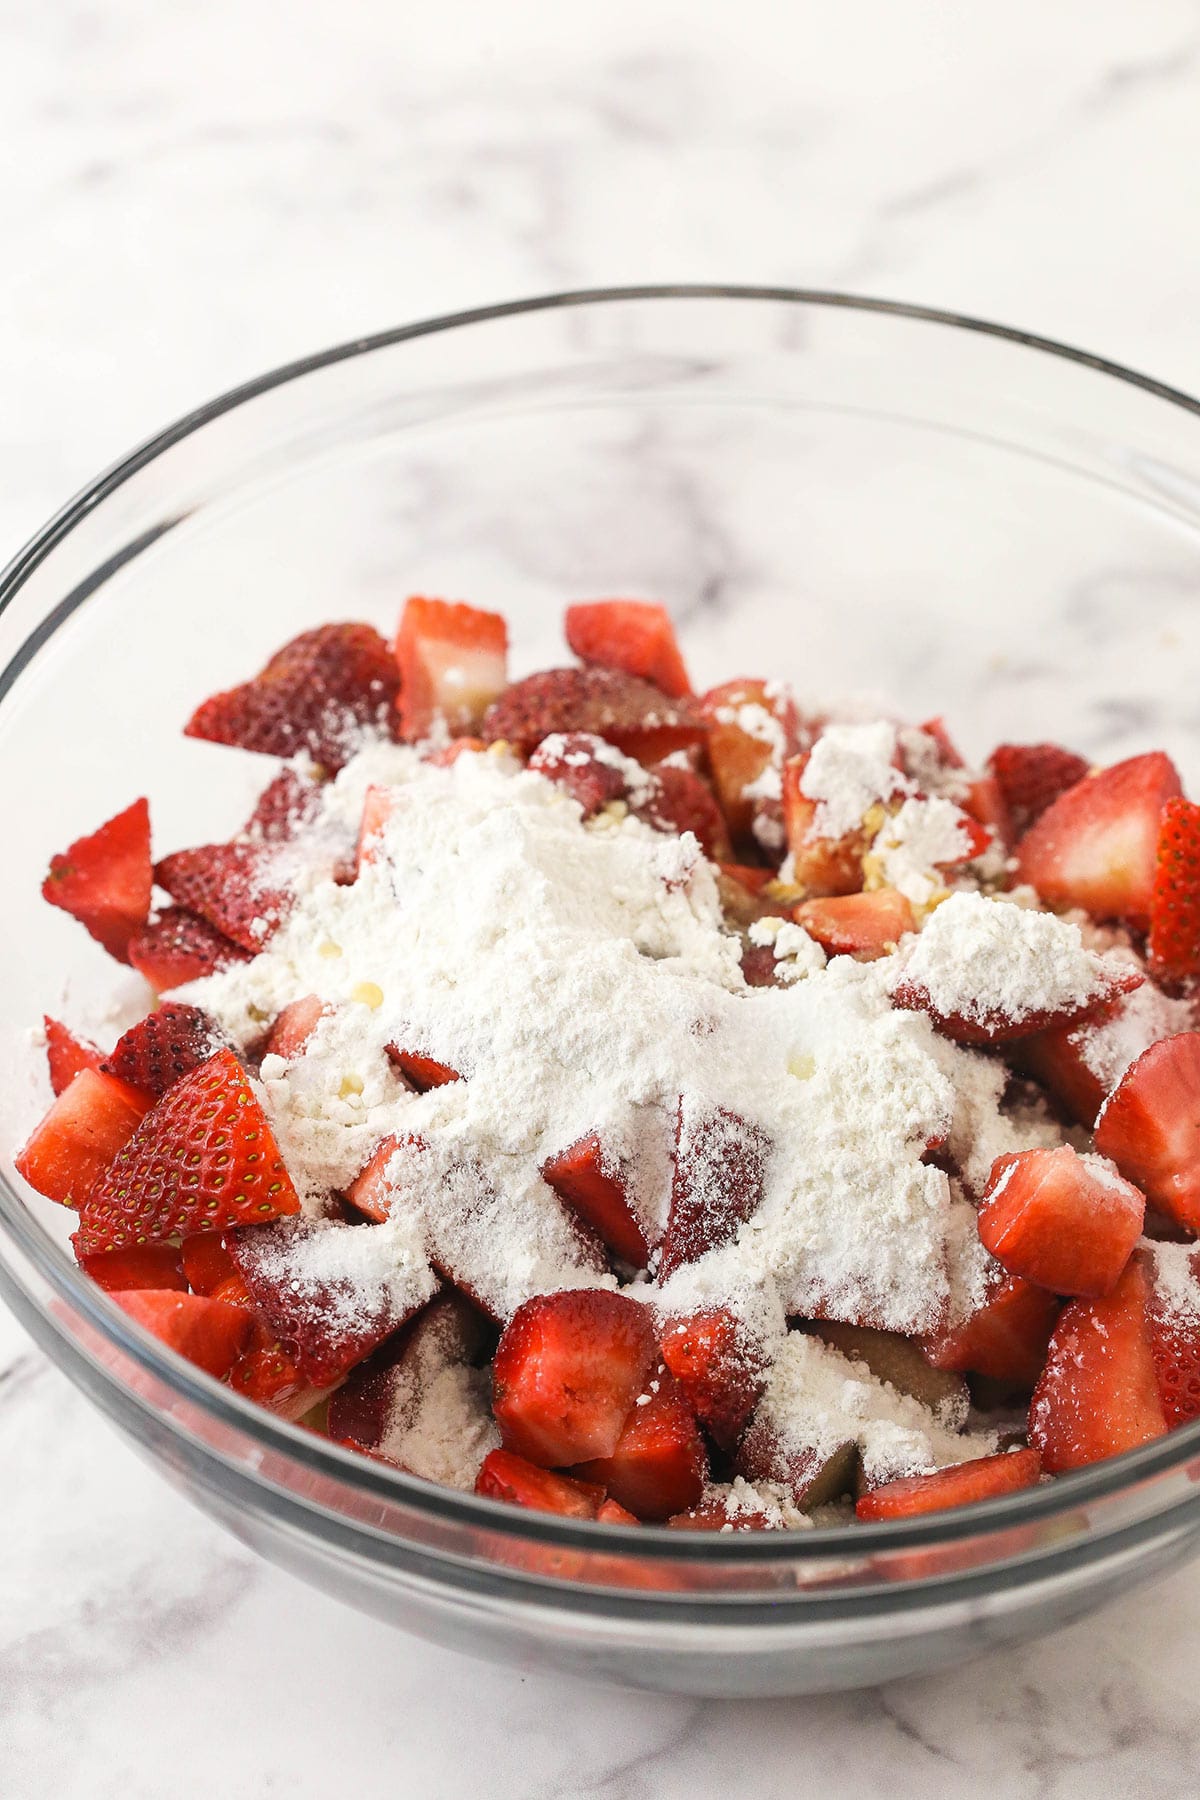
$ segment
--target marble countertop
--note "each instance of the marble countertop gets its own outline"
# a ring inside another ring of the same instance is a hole
[[[781,282],[873,292],[979,313],[1075,342],[1193,390],[1200,388],[1200,10],[1194,0],[1018,0],[1003,9],[859,0],[698,8],[681,0],[579,0],[547,21],[543,0],[451,0],[419,17],[376,0],[334,10],[309,0],[280,9],[260,0],[77,0],[42,8],[0,0],[0,213],[7,247],[0,288],[0,556],[103,464],[194,402],[306,350],[407,319],[554,287],[659,280]],[[361,1619],[255,1559],[161,1484],[0,1314],[0,1791],[26,1800],[133,1800],[417,1794],[674,1800],[746,1786],[755,1795],[1053,1797],[1195,1793],[1200,1706],[1192,1671],[1200,1638],[1200,1568],[1052,1639],[931,1679],[843,1697],[735,1706],[621,1694],[470,1663]]]

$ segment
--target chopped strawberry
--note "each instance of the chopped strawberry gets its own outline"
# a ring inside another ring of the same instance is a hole
[[[101,1065],[102,1070],[157,1098],[176,1082],[208,1059],[222,1043],[222,1034],[212,1019],[198,1007],[168,1001],[127,1030]]]
[[[270,1126],[232,1049],[222,1049],[168,1090],[129,1137],[91,1191],[82,1209],[76,1248],[83,1255],[200,1230],[260,1222],[299,1210],[299,1197],[281,1160]]]
[[[1183,1032],[1156,1042],[1132,1063],[1103,1107],[1094,1131],[1097,1150],[1115,1163],[1125,1177],[1136,1184],[1154,1206],[1193,1232],[1200,1228],[1200,1032]]]
[[[1139,968],[1111,967],[1097,973],[1097,986],[1085,1001],[1074,1000],[1056,1010],[1040,1009],[1015,1015],[999,1010],[968,1016],[960,1012],[945,1012],[935,1006],[927,989],[919,982],[902,976],[891,991],[894,1005],[903,1010],[926,1012],[941,1034],[957,1042],[972,1045],[1007,1043],[1067,1026],[1074,1028],[1105,1012],[1123,995],[1136,990],[1146,979]]]
[[[243,831],[243,836],[253,844],[288,843],[315,818],[320,809],[321,784],[286,765],[264,789]]]
[[[660,690],[673,697],[689,696],[692,690],[669,613],[661,604],[626,600],[605,600],[568,606],[565,617],[566,640],[573,653],[586,663],[596,664],[653,682]]]
[[[203,846],[170,854],[155,866],[155,880],[180,905],[205,920],[232,942],[253,953],[263,948],[290,910],[294,897],[272,872],[276,854],[269,847],[241,844]]]
[[[137,1289],[186,1291],[189,1285],[183,1270],[179,1250],[172,1244],[145,1244],[81,1258],[81,1267],[100,1286],[110,1292],[122,1292]]]
[[[863,960],[872,960],[891,953],[903,935],[916,930],[916,921],[910,901],[895,888],[883,887],[870,892],[821,898],[805,901],[794,909],[793,918],[831,955],[849,954]]]
[[[595,1481],[639,1519],[659,1522],[698,1503],[708,1478],[708,1462],[703,1439],[681,1386],[661,1364],[628,1414],[613,1453],[578,1464],[575,1473],[586,1481]]]
[[[922,1339],[922,1349],[934,1368],[975,1373],[1018,1388],[1032,1389],[1045,1365],[1050,1338],[1061,1307],[1056,1296],[1016,1276],[1006,1276],[997,1268],[981,1303],[968,1316]]]
[[[711,1499],[702,1498],[697,1505],[668,1519],[666,1523],[669,1528],[700,1531],[735,1532],[768,1530],[772,1528],[771,1521],[765,1511],[757,1510],[739,1510],[730,1515],[723,1500],[719,1495]]]
[[[189,1285],[195,1293],[212,1294],[232,1277],[240,1281],[236,1266],[225,1243],[225,1233],[217,1231],[194,1233],[183,1238],[180,1248],[180,1255],[183,1271]]]
[[[1171,1247],[1170,1254],[1186,1259],[1185,1296],[1182,1306],[1177,1292],[1158,1278],[1159,1264],[1156,1252],[1143,1253],[1151,1283],[1147,1307],[1147,1320],[1159,1395],[1169,1429],[1200,1419],[1200,1250],[1187,1246]]]
[[[266,1052],[291,1061],[302,1054],[321,1019],[331,1013],[332,1007],[315,995],[307,995],[286,1006],[273,1023],[266,1047]]]
[[[399,715],[401,735],[410,742],[428,737],[437,720],[453,737],[475,731],[490,705],[506,686],[507,627],[503,616],[466,605],[415,597],[405,603],[395,647],[400,676]]]
[[[1052,804],[1087,775],[1091,766],[1086,759],[1053,743],[1029,745],[1002,744],[992,753],[987,766],[999,789],[1009,816],[1015,838],[1021,838]]]
[[[682,1097],[678,1107],[670,1208],[660,1252],[658,1278],[662,1283],[683,1264],[693,1262],[710,1250],[732,1240],[761,1204],[769,1142],[762,1130],[723,1109],[711,1113]]]
[[[148,802],[143,797],[90,834],[73,842],[66,852],[54,855],[41,890],[44,899],[74,916],[115,959],[127,962],[130,943],[145,925],[150,911],[152,882]]]
[[[356,873],[361,873],[365,866],[377,860],[381,853],[380,837],[394,809],[395,801],[393,790],[385,786],[370,783],[365,792],[356,850]]]
[[[777,971],[779,962],[771,945],[746,945],[742,952],[740,963],[743,979],[748,987],[760,988],[778,986]]]
[[[862,831],[855,831],[835,839],[811,836],[818,810],[817,803],[804,794],[801,786],[808,759],[807,753],[785,761],[782,777],[783,816],[788,848],[793,864],[795,885],[816,897],[853,895],[861,891],[863,884],[863,861],[868,840]]]
[[[708,726],[708,761],[718,801],[734,839],[743,843],[754,841],[757,822],[764,842],[771,841],[782,848],[783,832],[779,785],[771,777],[767,784],[775,789],[774,796],[758,792],[772,763],[780,765],[798,749],[799,729],[794,702],[787,690],[761,680],[743,679],[722,684],[703,694],[700,705]]]
[[[856,1504],[858,1518],[870,1521],[902,1519],[980,1502],[1039,1484],[1043,1474],[1041,1461],[1036,1450],[1020,1449],[961,1463],[928,1474],[892,1480],[865,1493]]]
[[[618,1160],[606,1156],[598,1137],[592,1133],[546,1161],[541,1170],[543,1178],[617,1256],[641,1269],[648,1261],[649,1249],[641,1221],[630,1203],[627,1176]]]
[[[1052,1336],[1047,1363],[1033,1395],[1029,1418],[1029,1438],[1049,1473],[1062,1473],[1128,1450],[1165,1434],[1167,1423],[1158,1391],[1148,1320],[1149,1280],[1137,1258],[1131,1260],[1113,1292],[1099,1299],[1076,1299],[1066,1306]]]
[[[673,699],[649,683],[614,670],[593,666],[545,671],[512,684],[487,711],[480,732],[490,742],[504,740],[527,754],[550,734],[580,732],[598,736],[646,764],[657,762],[675,751],[703,741],[706,727],[696,707],[688,699]]]
[[[276,653],[253,680],[204,700],[185,727],[186,735],[287,758],[305,750],[326,772],[336,773],[352,755],[368,731],[388,729],[399,680],[394,658],[384,639],[369,624],[328,624],[300,634]]]
[[[66,1206],[80,1207],[134,1131],[152,1103],[151,1098],[115,1078],[87,1068],[80,1072],[47,1112],[15,1159],[16,1169],[39,1193]]]
[[[1113,1290],[1143,1230],[1145,1197],[1100,1156],[1081,1156],[1068,1145],[999,1156],[994,1163],[978,1216],[979,1236],[985,1247],[1006,1270],[1057,1294],[1098,1297]]]
[[[637,1516],[613,1499],[607,1499],[600,1507],[596,1517],[600,1523],[638,1526],[641,1522]]]
[[[346,1197],[352,1205],[367,1218],[378,1224],[389,1217],[393,1188],[388,1173],[389,1165],[397,1149],[398,1141],[395,1137],[387,1137],[379,1146],[347,1191]]]
[[[423,754],[423,760],[433,767],[451,767],[463,754],[484,752],[488,747],[482,738],[471,736],[460,736]]]
[[[1168,799],[1162,815],[1157,848],[1157,863],[1153,882],[1147,955],[1152,972],[1161,977],[1175,981],[1200,972],[1200,806],[1181,798]]]
[[[693,1412],[720,1448],[732,1452],[761,1397],[765,1378],[765,1359],[746,1326],[726,1310],[706,1310],[669,1321],[660,1339],[663,1360],[680,1385]]]
[[[218,1379],[230,1374],[252,1333],[252,1321],[244,1310],[214,1298],[166,1290],[138,1289],[111,1295],[114,1301],[137,1323],[183,1357]]]
[[[308,1412],[321,1396],[320,1391],[307,1381],[279,1344],[255,1342],[253,1335],[248,1346],[229,1373],[229,1385],[246,1398],[288,1420],[295,1421]],[[253,1315],[243,1310],[243,1316],[250,1319],[253,1333]]]
[[[421,1052],[405,1048],[390,1042],[385,1048],[390,1060],[413,1088],[420,1093],[463,1079],[458,1072],[449,1066]]]
[[[130,942],[128,960],[159,993],[211,974],[232,964],[249,960],[249,953],[225,937],[205,920],[181,907],[165,908]]]
[[[88,1041],[77,1037],[65,1025],[47,1015],[43,1020],[46,1042],[47,1064],[52,1091],[57,1096],[61,1095],[82,1069],[98,1069],[104,1059],[102,1050]]]
[[[580,805],[585,818],[592,817],[613,801],[625,798],[627,793],[626,775],[613,759],[611,747],[594,734],[580,732],[552,733],[540,743],[530,756],[528,768],[560,786]]]
[[[728,858],[732,853],[724,818],[711,790],[702,777],[690,770],[667,764],[658,764],[651,770],[655,785],[651,797],[632,808],[639,816],[660,830],[681,834],[688,830],[694,834],[708,859],[716,861]]]
[[[761,1406],[751,1421],[737,1449],[733,1467],[749,1483],[774,1482],[787,1488],[796,1506],[807,1509],[840,1498],[852,1489],[859,1466],[858,1444],[851,1439],[829,1448],[798,1446],[783,1442],[774,1423]]]
[[[755,899],[759,898],[768,884],[776,879],[776,873],[772,868],[741,864],[725,861],[720,863],[720,874],[724,880],[736,883],[739,887],[744,889]],[[756,912],[751,917],[762,916]]]
[[[1098,919],[1124,919],[1142,929],[1148,924],[1152,907],[1160,826],[1165,803],[1181,794],[1180,778],[1171,760],[1161,752],[1138,756],[1086,777],[1055,800],[1019,843],[1016,854],[1018,879],[1031,884],[1051,907],[1079,906]]]
[[[507,1450],[497,1448],[485,1457],[476,1479],[475,1492],[480,1495],[530,1509],[583,1519],[596,1519],[606,1498],[602,1487],[544,1469]]]
[[[1090,1131],[1108,1091],[1106,1085],[1089,1066],[1086,1051],[1087,1041],[1097,1021],[1073,1021],[1046,1029],[1021,1040],[1018,1046],[1020,1067],[1046,1088],[1074,1120]]]
[[[650,1311],[635,1300],[601,1289],[580,1289],[539,1296],[524,1303],[505,1327],[493,1364],[493,1406],[505,1446],[542,1465],[565,1466],[614,1453],[628,1415],[658,1356]]]
[[[451,1366],[481,1366],[494,1339],[486,1318],[460,1294],[449,1288],[436,1295],[402,1330],[391,1337],[355,1368],[331,1397],[328,1424],[330,1437],[374,1455],[380,1454],[397,1423],[411,1422],[423,1391],[440,1371]]]
[[[1010,849],[1015,841],[1016,833],[1007,805],[998,782],[991,776],[981,776],[970,783],[960,803],[962,810],[988,833],[989,838],[1001,846]]]

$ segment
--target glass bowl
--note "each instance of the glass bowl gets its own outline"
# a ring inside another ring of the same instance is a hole
[[[1192,1554],[1200,1537],[1200,1427],[1034,1491],[922,1521],[798,1534],[694,1534],[571,1523],[439,1489],[348,1453],[255,1409],[152,1341],[77,1271],[66,1248],[70,1219],[23,1187],[10,1158],[47,1098],[28,1030],[48,1007],[79,1019],[137,987],[37,892],[50,853],[147,790],[159,847],[227,837],[266,778],[262,759],[184,739],[179,728],[197,698],[251,672],[285,637],[327,619],[362,617],[389,631],[407,592],[460,594],[509,615],[518,672],[560,660],[559,619],[566,599],[625,592],[663,597],[676,613],[690,665],[702,684],[739,672],[789,676],[806,696],[874,695],[916,720],[941,711],[969,754],[1001,739],[1053,736],[1106,760],[1161,744],[1200,780],[1200,711],[1187,669],[1200,667],[1200,407],[1186,396],[1076,351],[967,319],[825,293],[695,288],[568,294],[433,321],[350,344],[262,378],[183,419],[99,479],[40,533],[0,582],[0,765],[7,979],[0,1014],[0,1290],[41,1346],[163,1472],[248,1544],[369,1612],[467,1651],[649,1687],[717,1695],[796,1693],[878,1682],[1057,1626]]]

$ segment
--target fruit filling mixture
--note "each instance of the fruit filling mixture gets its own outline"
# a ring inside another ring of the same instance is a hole
[[[78,1262],[138,1324],[239,1393],[350,1448],[435,1482],[575,1518],[729,1531],[798,1528],[840,1518],[894,1519],[1007,1493],[1143,1444],[1200,1415],[1200,816],[1167,756],[1154,751],[1103,769],[1054,744],[999,746],[981,771],[966,767],[940,719],[918,726],[804,712],[779,682],[740,678],[696,694],[661,606],[612,600],[567,609],[573,665],[509,680],[505,620],[465,605],[410,599],[393,647],[366,624],[329,625],[296,637],[253,679],[204,701],[185,728],[192,737],[281,759],[248,821],[229,841],[153,856],[144,797],[54,858],[42,891],[155,990],[155,1006],[104,1051],[49,1017],[44,1037],[54,1101],[16,1160],[33,1189],[75,1211]]]

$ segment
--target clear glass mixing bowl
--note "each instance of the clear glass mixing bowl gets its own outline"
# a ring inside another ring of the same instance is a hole
[[[262,760],[184,739],[179,727],[198,697],[252,671],[283,638],[329,618],[366,617],[389,631],[409,591],[462,595],[509,615],[519,671],[557,660],[563,601],[618,592],[660,596],[675,610],[692,671],[702,684],[738,672],[790,676],[804,695],[877,694],[914,719],[942,711],[969,753],[1002,738],[1056,736],[1104,760],[1162,744],[1200,782],[1200,706],[1188,672],[1200,668],[1200,407],[1186,396],[1068,349],[965,319],[833,295],[706,288],[563,295],[430,322],[343,347],[268,376],[188,416],[92,484],[16,559],[0,583],[0,804],[6,980],[0,1014],[0,1290],[39,1343],[171,1480],[261,1552],[368,1611],[465,1650],[652,1687],[708,1694],[782,1694],[876,1682],[1061,1624],[1193,1553],[1200,1529],[1200,1427],[1033,1492],[925,1521],[796,1535],[699,1535],[574,1524],[430,1487],[276,1421],[170,1355],[79,1274],[65,1249],[68,1221],[15,1178],[10,1157],[45,1100],[27,1030],[47,1007],[82,1017],[112,992],[115,967],[37,893],[50,852],[146,790],[162,848],[228,835],[265,779]]]

